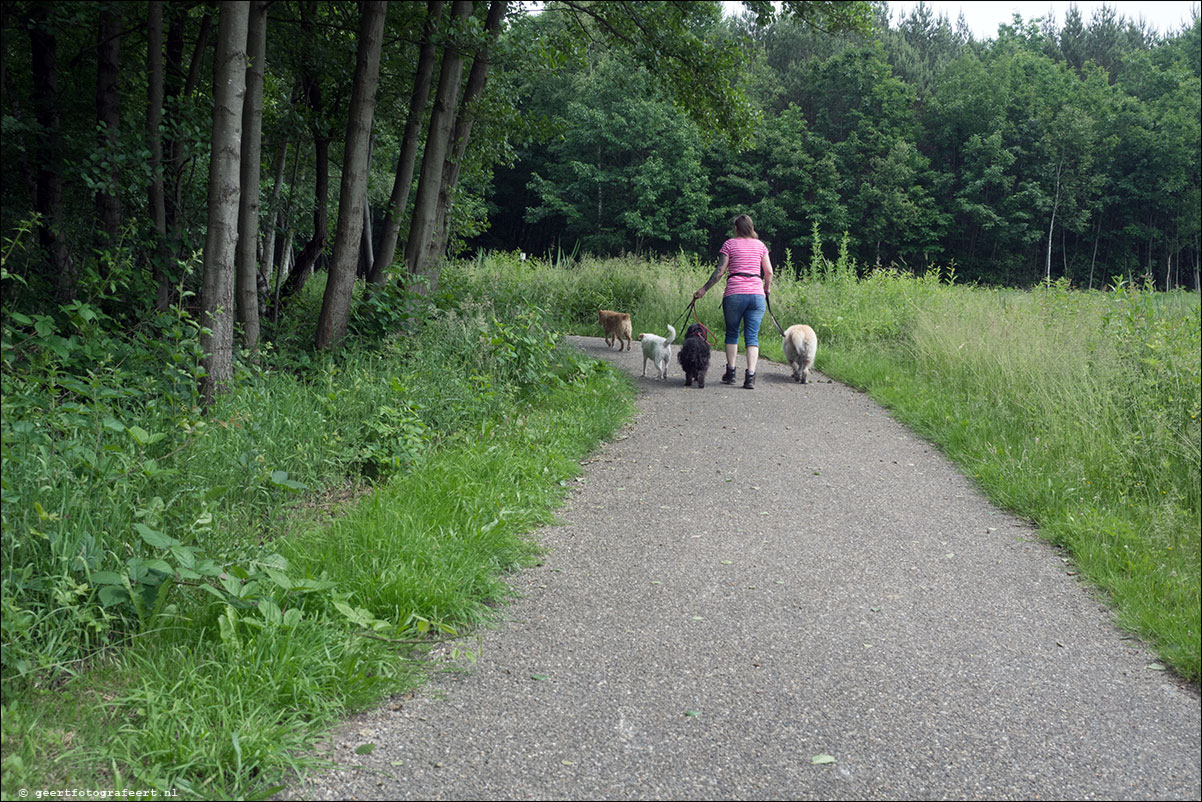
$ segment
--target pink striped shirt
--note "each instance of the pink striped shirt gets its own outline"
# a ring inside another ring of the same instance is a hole
[[[734,294],[748,294],[765,295],[763,282],[760,277],[763,258],[769,250],[759,239],[753,238],[736,237],[727,240],[719,251],[729,257],[727,267],[727,273],[750,273],[754,276],[729,276],[723,297]]]

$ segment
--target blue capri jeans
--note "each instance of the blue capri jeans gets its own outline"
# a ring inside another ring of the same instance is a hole
[[[758,347],[758,333],[766,308],[766,299],[764,295],[754,294],[734,294],[723,297],[722,305],[725,321],[725,345],[738,344],[739,325],[743,324],[743,334],[745,347]]]

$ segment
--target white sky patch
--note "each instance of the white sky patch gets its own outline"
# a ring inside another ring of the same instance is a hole
[[[937,16],[946,15],[953,28],[962,12],[974,38],[979,40],[996,38],[999,24],[1012,24],[1014,13],[1019,13],[1024,21],[1053,16],[1057,27],[1061,26],[1070,7],[1076,4],[1084,24],[1088,25],[1095,11],[1105,5],[1114,10],[1117,16],[1133,20],[1143,19],[1149,27],[1165,35],[1177,32],[1192,23],[1191,9],[1196,13],[1198,2],[1181,1],[1137,2],[1123,0],[1064,2],[1049,0],[1018,1],[1006,0],[997,2],[981,0],[928,0],[927,4]],[[890,0],[891,24],[896,25],[899,20],[918,4],[916,0]]]
[[[1057,0],[1035,0],[1029,1],[1007,0],[928,0],[927,5],[932,8],[936,16],[945,15],[954,28],[962,12],[975,40],[996,39],[999,24],[1012,24],[1014,12],[1020,14],[1024,21],[1054,15],[1057,28],[1062,25],[1069,7],[1075,4],[1087,26],[1095,11],[1104,5],[1113,9],[1117,16],[1135,20],[1143,19],[1150,28],[1164,35],[1175,33],[1192,23],[1192,16],[1199,8],[1199,0],[1111,0],[1107,2],[1088,0],[1073,2]],[[919,0],[891,0],[888,4],[890,8],[890,19],[893,26],[917,4]],[[723,7],[727,15],[740,15],[746,8],[737,0],[724,0]]]

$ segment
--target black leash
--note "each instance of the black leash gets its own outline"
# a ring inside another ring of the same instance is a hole
[[[769,292],[765,291],[766,306],[772,320],[782,337],[784,336],[784,331],[777,321],[772,311]]]
[[[689,312],[691,312],[695,321],[702,331],[706,342],[712,347],[717,348],[718,344],[714,340],[711,330],[701,321],[696,309],[697,299],[693,298],[691,301],[673,323],[673,326],[684,318],[687,325]]]
[[[705,333],[705,339],[712,347],[717,347],[717,343],[713,342],[710,330],[701,321],[696,311],[695,307],[697,300],[694,298],[681,314],[677,318],[672,325],[674,325],[679,322],[682,317],[687,320],[688,315],[691,311],[694,318],[701,327]],[[775,317],[771,307],[770,298],[770,294],[765,292],[766,307],[769,315],[781,336],[784,337],[784,331]]]

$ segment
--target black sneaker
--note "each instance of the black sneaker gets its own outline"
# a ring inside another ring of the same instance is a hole
[[[745,389],[754,389],[755,373],[748,370],[745,374],[745,379],[743,387]]]
[[[721,382],[729,385],[734,383],[736,376],[736,372],[735,368],[728,365],[724,374],[721,379]]]

